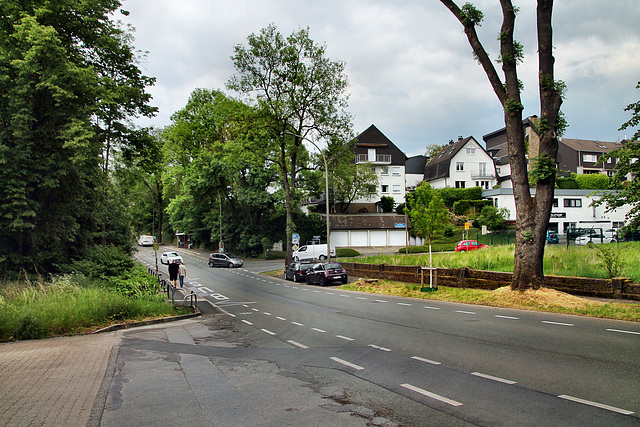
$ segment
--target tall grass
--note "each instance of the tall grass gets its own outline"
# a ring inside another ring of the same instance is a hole
[[[608,278],[608,271],[602,264],[602,256],[596,245],[566,247],[558,245],[550,246],[545,249],[544,264],[544,274],[564,276],[598,278]],[[433,267],[450,268],[457,268],[468,267],[481,270],[512,272],[514,264],[514,245],[506,246],[493,246],[486,249],[463,253],[450,252],[446,253],[433,253]],[[634,283],[640,283],[640,264],[638,260],[640,253],[640,242],[625,242],[612,246],[619,256],[621,264],[621,275],[632,279]],[[386,263],[392,265],[429,265],[429,254],[399,255],[380,255],[348,260],[366,263]]]
[[[122,288],[126,279],[122,277],[108,281],[101,279],[88,279],[84,276],[69,274],[57,277],[52,277],[49,281],[0,283],[0,341],[32,339],[83,332],[89,329],[130,320],[140,320],[150,317],[161,317],[176,314],[174,308],[167,304],[164,297],[158,293],[154,279],[143,274],[137,266],[130,273],[130,289],[126,290]]]

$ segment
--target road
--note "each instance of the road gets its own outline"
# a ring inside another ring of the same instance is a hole
[[[339,370],[417,403],[412,410],[412,420],[437,420],[440,425],[640,425],[640,325],[634,323],[377,295],[345,291],[331,287],[323,288],[266,276],[259,273],[279,268],[283,262],[249,261],[240,269],[208,268],[205,258],[192,251],[181,251],[188,270],[187,287],[217,305],[251,341],[253,348],[220,352],[223,357],[248,357],[280,363]],[[140,250],[138,259],[152,264],[151,250]],[[398,417],[402,420],[402,409],[398,408]]]

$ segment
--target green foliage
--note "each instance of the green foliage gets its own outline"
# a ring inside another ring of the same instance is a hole
[[[506,220],[509,214],[508,210],[504,208],[500,209],[493,206],[484,206],[480,214],[476,219],[480,225],[485,225],[490,230],[498,230],[506,228]]]
[[[598,265],[606,270],[609,278],[621,276],[624,265],[621,255],[621,250],[619,246],[615,244],[601,244],[599,245],[594,245],[598,251]]]
[[[395,204],[395,201],[393,197],[387,196],[382,196],[380,202],[381,208],[383,212],[388,213],[392,212]]]
[[[342,258],[357,257],[362,255],[361,253],[354,249],[350,248],[337,248],[336,251],[336,256]]]
[[[466,3],[462,6],[461,11],[463,18],[463,23],[466,27],[466,25],[472,25],[479,26],[483,20],[484,16],[482,12],[475,7],[472,3]]]
[[[545,155],[543,156],[539,156],[531,159],[530,164],[529,179],[534,185],[540,182],[546,182],[553,177],[554,177],[557,171],[556,160]]]
[[[632,117],[619,128],[619,131],[622,131],[632,127],[638,126],[640,123],[640,101],[638,102],[629,104],[625,107],[624,111],[628,111],[632,113]],[[640,140],[640,129],[638,129],[632,137],[631,139],[636,141]],[[640,89],[640,82],[637,83],[636,89]]]
[[[582,174],[575,177],[579,189],[605,189],[609,188],[610,180],[608,176],[604,174]]]
[[[134,263],[129,254],[118,248],[112,245],[108,246],[96,245],[88,251],[86,255],[83,259],[74,261],[67,265],[62,266],[63,272],[78,274],[88,277],[92,277],[104,279],[108,277],[114,277],[126,274],[132,270]]]
[[[444,227],[449,221],[449,212],[444,206],[442,199],[438,195],[434,195],[427,206],[421,204],[417,204],[408,211],[408,214],[411,219],[412,230],[418,236],[426,238],[431,242],[434,236],[442,231]]]
[[[556,179],[556,187],[560,189],[578,189],[578,184],[575,177],[559,177],[557,178]]]
[[[479,211],[481,211],[484,207],[488,206],[492,206],[493,202],[490,200],[457,200],[453,205],[453,213],[456,215],[475,215]]]
[[[378,177],[370,164],[365,163],[355,164],[353,157],[353,152],[350,150],[351,144],[339,145],[340,151],[333,149],[331,155],[334,165],[330,167],[333,198],[334,202],[341,212],[346,212],[351,202],[356,199],[362,198],[367,199],[377,195],[378,183]]]

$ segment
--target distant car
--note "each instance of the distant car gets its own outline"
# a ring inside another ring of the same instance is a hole
[[[555,244],[559,243],[559,237],[556,231],[547,231],[546,235],[546,239],[549,244]]]
[[[152,246],[155,242],[155,237],[150,235],[141,235],[138,240],[138,245],[141,246]]]
[[[161,255],[160,262],[163,264],[167,264],[167,265],[174,262],[174,261],[183,262],[183,260],[181,256],[176,252],[166,252]]]
[[[209,257],[208,263],[209,267],[225,267],[232,268],[236,267],[238,268],[243,266],[243,261],[232,253],[212,253]]]
[[[309,270],[313,268],[314,264],[307,262],[296,262],[294,261],[285,268],[284,275],[284,280],[292,280],[296,282],[302,281],[306,279],[307,273]]]
[[[589,243],[597,244],[608,243],[616,243],[617,239],[601,234],[592,234],[579,236],[575,239],[575,245],[586,245]]]
[[[335,282],[339,282],[343,284],[347,284],[348,276],[346,271],[338,262],[326,262],[324,263],[320,263],[314,264],[312,268],[308,271],[305,279],[307,284],[319,284],[322,286],[328,285]]]
[[[460,252],[464,252],[474,250],[487,248],[488,246],[480,243],[474,240],[464,240],[459,242],[456,246],[455,251]]]

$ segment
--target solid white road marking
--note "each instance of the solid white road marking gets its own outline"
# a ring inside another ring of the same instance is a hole
[[[640,332],[628,331],[624,330],[612,329],[605,329],[608,331],[621,333],[632,334],[640,335]]]
[[[459,310],[454,311],[457,313],[466,314],[474,315],[478,314],[475,312],[465,311]]]
[[[362,300],[366,300],[368,298],[364,297],[355,297],[358,299]]]
[[[435,365],[439,365],[442,363],[440,362],[439,362],[431,360],[417,356],[412,356],[411,359],[417,360],[423,362]]]
[[[477,372],[472,372],[472,376],[473,375],[487,379],[500,382],[507,384],[514,385],[512,384],[517,384],[517,382],[497,377]]]
[[[454,400],[449,399],[445,397],[439,395],[409,384],[401,384],[401,386],[408,389],[423,395],[450,405],[455,406],[462,406],[463,404]]]
[[[441,310],[440,309],[439,307],[425,306],[423,307],[426,309],[437,310]]]
[[[309,347],[297,342],[292,340],[288,340],[287,342],[291,344],[300,348],[306,349],[310,348]]]
[[[267,312],[263,312],[264,315],[271,316],[271,313]]]
[[[554,325],[565,326],[574,326],[574,324],[566,323],[557,322],[549,321],[542,321],[542,323]]]
[[[252,308],[253,311],[258,312],[259,310],[255,308]]]
[[[276,319],[283,321],[286,321],[286,319],[282,317],[278,317],[280,316],[276,317]]]
[[[387,301],[383,300],[374,300],[374,302],[385,303],[387,303]]]
[[[365,368],[360,366],[349,362],[339,358],[335,357],[330,357],[330,359],[336,362],[352,368],[358,370],[362,370]]]
[[[631,415],[635,412],[626,410],[599,403],[578,398],[566,395],[559,395],[558,397],[563,399],[568,400],[587,405],[611,411],[625,415]]]
[[[383,347],[373,344],[369,344],[368,346],[373,348],[378,349],[382,351],[390,352],[391,350],[391,349]]]
[[[354,341],[354,339],[352,338],[340,335],[336,335],[336,337],[337,337],[344,340],[350,341]]]
[[[412,306],[413,304],[398,302],[400,303],[396,303],[399,305],[406,306]]]

